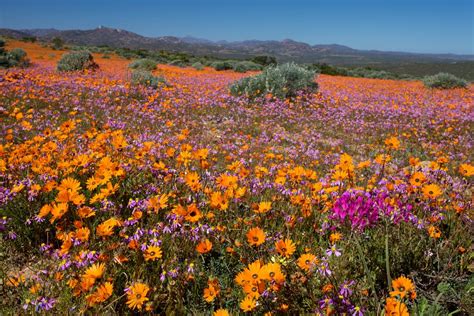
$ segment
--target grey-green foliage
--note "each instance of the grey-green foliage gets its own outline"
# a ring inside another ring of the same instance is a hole
[[[27,54],[23,49],[19,48],[15,48],[13,49],[7,53],[7,58],[9,61],[11,67],[26,67],[29,65],[29,61],[27,57]]]
[[[247,77],[233,83],[230,87],[231,95],[238,96],[244,95],[250,98],[253,98],[269,94],[270,93],[275,97],[281,99],[290,98],[296,96],[298,92],[316,92],[318,87],[317,83],[315,81],[315,72],[304,68],[293,63],[289,63],[281,65],[266,68],[262,73],[251,77]]]
[[[447,73],[437,73],[439,74],[424,77],[423,80],[424,85],[429,88],[444,89],[463,88],[467,87],[468,82],[451,74]]]
[[[10,51],[6,51],[4,48],[5,42],[2,40],[0,40],[0,68],[19,67],[27,67],[30,63],[26,53],[23,49],[19,48],[15,48]]]
[[[397,76],[386,71],[363,68],[357,68],[353,69],[350,69],[346,72],[348,72],[348,76],[355,77],[371,78],[378,79],[397,79]]]
[[[192,64],[192,67],[196,69],[197,70],[202,70],[204,69],[204,65],[200,62],[196,62]]]
[[[216,61],[210,64],[212,65],[209,65],[215,69],[215,70],[220,71],[226,70],[233,69],[233,63],[229,61]]]
[[[161,84],[166,84],[166,80],[162,77],[154,76],[151,72],[143,70],[134,70],[132,73],[131,82],[136,85],[141,85],[149,87],[156,88]]]
[[[187,62],[182,60],[183,59],[175,59],[168,63],[168,65],[176,66],[181,67],[185,67],[187,66]]]
[[[148,59],[138,59],[140,60],[136,60],[129,64],[129,68],[134,69],[140,70],[144,70],[151,71],[156,69],[157,68],[157,64],[154,60]]]
[[[244,73],[248,71],[257,71],[262,69],[262,66],[256,63],[249,61],[242,61],[234,64],[233,69],[234,71]]]
[[[87,51],[77,51],[75,52],[67,53],[62,56],[57,65],[57,70],[63,72],[73,71],[77,71],[89,69],[95,69],[99,66],[94,62],[93,57],[91,53]]]

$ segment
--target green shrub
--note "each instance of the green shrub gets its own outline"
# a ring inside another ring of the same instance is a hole
[[[232,84],[230,88],[231,94],[235,96],[244,95],[251,98],[262,96],[270,93],[277,98],[282,99],[294,97],[299,92],[313,92],[317,91],[318,86],[315,80],[315,72],[304,68],[293,63],[289,63],[278,66],[266,68],[262,73],[252,77],[244,78]]]
[[[229,69],[233,69],[233,65],[231,62],[227,61],[218,61],[211,63],[211,67],[218,71],[229,70]]]
[[[0,39],[0,68],[21,67],[26,67],[30,64],[26,53],[23,49],[19,48],[15,48],[10,51],[6,51],[4,48],[5,42]]]
[[[194,63],[193,62],[192,67],[195,68],[197,70],[202,70],[204,69],[204,65],[202,63],[198,62]]]
[[[253,57],[251,61],[255,63],[259,64],[263,66],[277,65],[277,61],[275,57],[271,56],[264,55]]]
[[[25,36],[27,37],[22,37],[20,40],[24,42],[28,42],[35,43],[37,40],[37,38],[33,36]]]
[[[60,38],[58,37],[54,37],[56,38],[53,38],[51,42],[52,46],[53,49],[57,50],[62,49],[64,45],[64,41]]]
[[[15,48],[13,49],[7,53],[7,58],[10,64],[10,67],[26,67],[29,65],[29,61],[27,57],[27,54],[23,49],[19,48]]]
[[[166,84],[166,80],[162,77],[153,76],[151,72],[143,70],[134,70],[132,73],[131,83],[137,85],[141,85],[149,87],[156,88],[161,84]]]
[[[466,81],[451,74],[447,73],[439,73],[432,76],[427,76],[423,78],[423,82],[426,87],[431,88],[442,89],[465,88],[467,87],[467,81]]]
[[[262,66],[253,62],[249,61],[242,61],[236,63],[233,68],[234,71],[244,73],[248,71],[254,71],[261,70],[262,68]]]
[[[168,63],[169,65],[181,67],[185,67],[187,66],[187,62],[183,60],[179,59],[175,59]]]
[[[98,68],[98,65],[94,62],[93,57],[91,53],[87,51],[76,51],[78,52],[73,52],[62,55],[62,56],[57,65],[57,70],[62,72],[73,71],[77,71],[89,69],[93,70],[94,69]]]
[[[316,63],[318,64],[313,64],[309,66],[310,68],[319,73],[322,74],[337,76],[349,76],[347,68],[332,66],[325,63]]]
[[[367,68],[363,68],[359,67],[360,68],[351,69],[347,71],[347,75],[353,77],[373,78],[376,79],[397,79],[399,78],[395,75],[386,71]]]
[[[157,68],[157,64],[154,60],[148,59],[138,59],[140,60],[136,60],[129,64],[129,68],[137,70],[142,70],[151,71],[156,69]]]

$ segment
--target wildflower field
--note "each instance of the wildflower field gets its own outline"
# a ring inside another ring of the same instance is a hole
[[[58,73],[55,66],[63,51],[54,51],[35,44],[10,41],[8,46],[24,48],[33,64],[31,68],[0,70],[0,314],[154,314],[239,315],[247,312],[261,315],[296,314],[337,315],[468,315],[474,311],[473,183],[474,85],[466,89],[434,90],[425,88],[421,82],[326,76],[318,76],[319,91],[280,101],[269,95],[255,99],[230,96],[229,85],[237,79],[254,74],[159,65],[153,73],[167,79],[155,89],[130,84],[129,59],[93,57],[100,68],[92,72]]]

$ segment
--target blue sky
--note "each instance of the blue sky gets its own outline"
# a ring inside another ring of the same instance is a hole
[[[305,1],[293,0],[243,0],[239,1],[223,0],[179,0],[159,1],[87,0],[83,1],[63,0],[1,0],[0,11],[0,27],[19,29],[28,28],[89,29],[101,25],[124,29],[147,36],[160,36],[164,35],[181,36],[188,35],[215,40],[273,39],[278,40],[289,38],[313,44],[326,44],[335,43],[349,46],[354,48],[417,52],[474,54],[473,42],[474,31],[473,0],[309,0]]]

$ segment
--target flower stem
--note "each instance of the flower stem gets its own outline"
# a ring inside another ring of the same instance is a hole
[[[387,281],[387,285],[390,292],[391,282],[390,266],[389,249],[389,238],[388,225],[386,221],[385,226],[385,259],[386,269]]]

